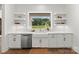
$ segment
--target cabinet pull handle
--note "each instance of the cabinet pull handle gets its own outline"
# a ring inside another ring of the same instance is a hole
[[[15,37],[13,40],[14,41],[16,41]]]
[[[41,39],[40,42],[41,44]]]
[[[64,40],[65,41],[66,41],[65,37]]]

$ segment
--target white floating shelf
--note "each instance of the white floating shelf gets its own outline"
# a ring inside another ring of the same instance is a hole
[[[14,20],[26,20],[26,18],[14,18]]]
[[[61,15],[59,14],[63,15],[67,13],[64,12],[60,12],[58,13],[54,13],[54,15],[59,15],[57,14]]]
[[[19,12],[14,12],[14,14],[24,14],[25,15],[27,13]]]
[[[54,20],[57,21],[67,21],[65,20]]]
[[[59,18],[54,18],[54,20],[67,20],[67,18],[57,19]]]

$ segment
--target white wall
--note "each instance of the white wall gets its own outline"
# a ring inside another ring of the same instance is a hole
[[[2,19],[2,4],[0,4],[0,16]]]
[[[0,18],[2,18],[2,10],[0,10]]]
[[[58,5],[60,4],[46,4],[48,5],[44,4],[19,4],[15,5],[15,11],[25,12],[28,11],[46,11],[59,12],[64,12],[65,10],[65,5],[64,4],[60,5],[62,4]]]
[[[79,3],[78,5],[76,4],[77,5],[74,4],[72,5],[67,5],[68,18],[68,19],[67,23],[74,33],[74,39],[73,42],[74,40],[73,47],[79,54]]]
[[[52,12],[52,21],[53,21],[53,14],[56,13],[62,13],[66,11],[65,6],[64,4],[17,4],[13,5],[15,6],[14,10],[15,8],[14,12],[21,12],[26,13],[26,22],[29,23],[27,19],[28,19],[28,12]],[[28,24],[26,24],[26,28],[28,28],[31,27],[31,24],[29,24],[29,27],[28,26]],[[53,25],[52,24],[52,26],[53,26]],[[53,22],[52,22],[52,23],[53,23]]]
[[[3,31],[2,35],[3,34],[2,42],[2,46],[1,49],[2,47],[2,52],[6,51],[7,49],[8,51],[8,46],[7,33],[10,31],[13,24],[13,5],[5,4],[7,5],[3,5],[3,12],[2,10],[3,14],[3,19],[2,17],[3,23]]]

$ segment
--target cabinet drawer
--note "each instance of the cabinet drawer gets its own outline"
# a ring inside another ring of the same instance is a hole
[[[22,36],[18,34],[17,36],[16,34],[12,36],[16,39],[20,39],[21,37]]]
[[[32,40],[32,42],[35,38],[35,40],[40,38],[33,37]]]
[[[65,34],[65,38],[72,39],[73,39],[73,34]]]
[[[62,38],[63,40],[64,36],[63,34],[57,34],[56,37],[57,39],[61,39]]]
[[[48,38],[56,38],[56,34],[48,34]]]
[[[33,34],[32,37],[48,37],[48,34]]]

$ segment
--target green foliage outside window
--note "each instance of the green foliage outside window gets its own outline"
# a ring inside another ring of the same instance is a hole
[[[51,25],[50,20],[51,19],[45,18],[32,18],[32,29],[47,29],[48,28],[49,29]]]

